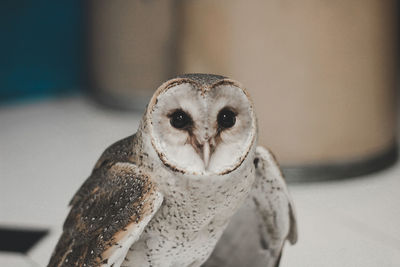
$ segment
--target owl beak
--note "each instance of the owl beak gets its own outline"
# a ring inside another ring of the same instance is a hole
[[[190,143],[198,155],[203,161],[204,165],[204,169],[207,169],[209,164],[211,154],[212,154],[214,150],[213,145],[214,141],[213,140],[208,138],[208,137],[199,142],[198,139],[193,136],[189,140]]]
[[[205,141],[202,147],[203,156],[203,160],[205,168],[206,170],[207,168],[209,163],[210,155],[210,145],[209,141]]]

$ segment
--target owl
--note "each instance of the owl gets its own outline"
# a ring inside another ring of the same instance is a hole
[[[273,156],[267,149],[257,146],[257,124],[254,107],[247,92],[238,82],[221,76],[206,74],[186,74],[167,81],[158,88],[149,103],[136,133],[115,143],[105,150],[95,165],[91,174],[77,192],[70,202],[71,209],[65,221],[62,234],[47,266],[159,266],[163,267],[230,266],[278,266],[285,240],[295,243],[297,239],[296,221],[293,205],[280,170]]]

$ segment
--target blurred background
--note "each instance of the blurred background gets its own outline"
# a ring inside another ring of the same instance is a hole
[[[181,73],[195,72],[220,74],[240,81],[249,91],[255,103],[260,127],[260,142],[275,153],[283,169],[295,202],[299,219],[300,241],[295,247],[286,247],[281,266],[400,266],[400,197],[400,166],[396,165],[399,117],[398,99],[399,5],[396,0],[332,1],[253,0],[249,1],[229,0],[163,0],[89,0],[85,1],[7,0],[0,3],[0,249],[0,266],[45,266],[49,258],[68,210],[67,202],[90,173],[92,166],[105,148],[115,141],[135,132],[149,98],[162,82]]]

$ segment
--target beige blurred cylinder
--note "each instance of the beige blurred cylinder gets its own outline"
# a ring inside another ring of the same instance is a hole
[[[273,150],[282,164],[291,166],[354,162],[372,157],[393,148],[395,141],[395,64],[396,6],[395,1],[383,0],[330,1],[310,0],[305,1],[283,0],[250,1],[230,0],[220,1],[206,0],[198,1],[182,1],[181,45],[180,72],[209,72],[225,75],[242,82],[249,90],[254,100],[259,119],[260,133],[260,142]]]
[[[91,90],[101,102],[119,108],[136,109],[143,110],[154,90],[163,82],[175,74],[175,33],[176,25],[175,20],[176,10],[174,0],[131,1],[123,0],[89,0],[87,6],[88,32],[89,76]]]

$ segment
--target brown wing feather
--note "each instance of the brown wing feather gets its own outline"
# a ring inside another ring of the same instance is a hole
[[[92,174],[79,190],[71,202],[72,204],[71,210],[64,224],[64,231],[59,241],[51,258],[48,266],[97,266],[106,263],[107,259],[103,257],[106,251],[117,244],[127,227],[140,223],[143,217],[154,213],[153,206],[153,202],[155,198],[156,190],[155,186],[147,175],[139,171],[136,166],[130,163],[114,163],[110,162],[107,164],[102,164],[97,168],[95,168]]]
[[[133,151],[132,147],[138,140],[135,135],[129,136],[123,139],[116,142],[110,146],[103,152],[101,156],[96,163],[94,167],[93,172],[100,168],[109,168],[117,162],[132,162],[133,155]],[[83,184],[76,193],[68,205],[72,206],[79,201],[87,195],[98,186],[103,176],[97,176],[92,174]]]
[[[256,152],[256,156],[254,160],[256,175],[252,190],[244,203],[232,218],[208,261],[204,265],[204,267],[217,267],[221,266],[240,267],[244,266],[261,267],[278,267],[282,252],[282,248],[286,238],[293,244],[297,239],[297,233],[296,218],[290,196],[287,190],[285,182],[277,164],[271,152],[258,146]]]

